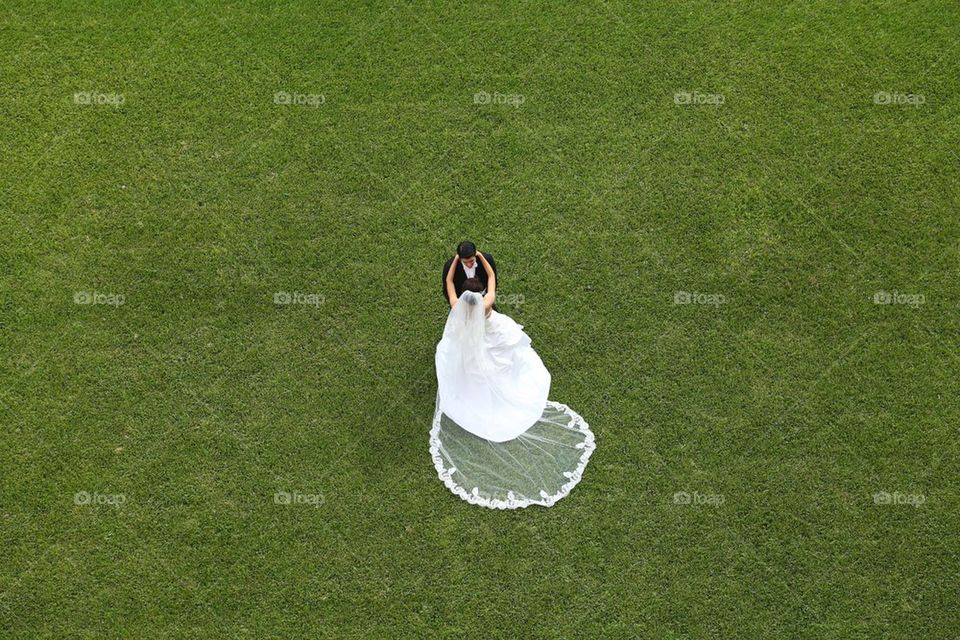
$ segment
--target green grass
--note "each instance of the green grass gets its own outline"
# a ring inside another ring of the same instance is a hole
[[[954,2],[714,2],[665,0],[641,3],[267,3],[13,2],[0,11],[2,145],[0,279],[0,635],[5,638],[383,637],[952,638],[958,637],[960,353],[959,19]],[[464,237],[496,255],[503,293],[524,297],[503,309],[524,325],[553,377],[551,398],[571,405],[592,425],[598,445],[579,487],[554,507],[496,513],[461,502],[437,480],[426,445],[435,394],[433,350],[444,323],[439,267]],[[280,91],[325,96],[319,107],[274,104]],[[924,304],[873,304],[878,290],[924,295]],[[723,95],[723,105],[675,105],[678,91]],[[274,504],[278,491],[323,495],[321,506]],[[319,306],[273,304],[281,291],[322,294]],[[673,304],[677,291],[723,295],[723,305]],[[121,306],[74,304],[84,290],[125,296]],[[923,95],[920,106],[874,104],[880,91]],[[673,504],[677,491],[724,496],[722,505]],[[125,497],[122,506],[74,504],[80,491]],[[523,95],[523,105],[474,104],[479,92]],[[74,93],[122,95],[121,106],[76,104]],[[881,491],[923,496],[923,505],[873,503]]]

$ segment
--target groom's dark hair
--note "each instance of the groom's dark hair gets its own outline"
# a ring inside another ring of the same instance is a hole
[[[461,259],[465,259],[474,256],[476,253],[476,247],[472,242],[468,241],[464,241],[458,246],[457,253]]]
[[[479,278],[475,277],[471,277],[473,278],[468,278],[464,281],[463,286],[463,291],[470,291],[480,293],[482,293],[483,289],[483,285]]]

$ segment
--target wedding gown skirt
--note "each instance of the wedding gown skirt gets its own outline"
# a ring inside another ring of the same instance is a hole
[[[484,322],[483,345],[492,365],[488,371],[482,371],[475,361],[464,362],[459,353],[464,347],[447,332],[436,348],[436,364],[441,410],[459,426],[479,437],[495,442],[503,442],[514,439],[533,425],[540,417],[547,402],[552,377],[531,345],[531,339],[513,319],[492,309]]]
[[[578,482],[595,446],[593,434],[581,416],[565,405],[548,400],[551,377],[519,324],[507,316],[492,310],[483,323],[482,338],[476,345],[480,356],[464,357],[465,347],[449,321],[436,351],[438,395],[430,436],[430,452],[439,477],[452,492],[470,503],[498,509],[520,508],[534,504],[549,506],[568,494]],[[478,359],[485,359],[484,367],[479,365]]]

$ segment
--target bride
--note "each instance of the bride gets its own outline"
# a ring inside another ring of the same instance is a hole
[[[456,494],[471,503],[499,509],[524,507],[534,504],[550,506],[576,486],[594,448],[594,436],[581,416],[564,405],[547,400],[552,378],[520,324],[493,308],[496,295],[496,273],[480,251],[475,253],[488,278],[486,293],[479,278],[468,278],[463,284],[463,293],[457,298],[453,278],[458,255],[454,258],[444,280],[451,309],[435,357],[438,386],[437,402],[430,439],[431,453],[440,478]]]

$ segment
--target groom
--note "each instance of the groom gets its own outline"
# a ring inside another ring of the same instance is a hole
[[[475,245],[469,241],[464,241],[457,247],[457,264],[453,266],[456,270],[453,279],[456,294],[458,298],[463,293],[463,285],[466,279],[476,277],[482,282],[484,293],[487,289],[488,277],[484,268],[477,262]],[[444,300],[447,300],[446,284],[445,278],[455,259],[451,258],[445,263],[442,273],[442,289]],[[499,277],[496,264],[491,253],[482,252],[497,277],[499,290]]]

